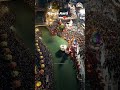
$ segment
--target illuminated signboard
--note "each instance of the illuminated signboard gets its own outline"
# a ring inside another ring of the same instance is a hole
[[[70,16],[69,10],[67,9],[62,9],[59,11],[59,15],[60,17],[65,16]]]
[[[68,12],[60,12],[59,15],[64,15],[64,16],[68,15]]]

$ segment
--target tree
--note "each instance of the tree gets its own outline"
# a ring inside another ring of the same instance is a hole
[[[59,27],[59,30],[63,30],[65,27],[64,23],[63,25],[62,23]]]
[[[59,6],[57,2],[53,2],[52,4],[52,8],[55,9],[59,9]]]

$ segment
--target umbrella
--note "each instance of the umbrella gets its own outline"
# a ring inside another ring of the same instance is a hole
[[[39,52],[40,55],[42,55],[42,52]]]
[[[38,47],[37,51],[40,52],[40,49]]]
[[[41,68],[45,68],[45,65],[43,64],[41,64]]]
[[[42,74],[44,74],[44,70],[42,69],[40,70],[40,74],[44,75]]]
[[[37,87],[40,87],[42,83],[40,82],[42,81],[37,81],[36,84]]]
[[[35,40],[36,43],[38,43],[38,40]]]
[[[44,63],[44,60],[39,61],[42,63]]]
[[[43,59],[43,56],[40,56],[40,59]]]
[[[36,46],[38,46],[38,43],[35,43]]]
[[[37,49],[41,49],[39,48],[41,47],[37,46],[36,45]]]
[[[38,32],[40,30],[37,28],[35,28],[35,32]]]

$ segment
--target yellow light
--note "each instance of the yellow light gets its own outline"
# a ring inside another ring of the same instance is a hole
[[[50,23],[52,20],[53,19],[49,19]]]
[[[42,55],[42,52],[39,52],[40,55]]]
[[[35,43],[36,46],[38,46],[38,43]]]
[[[38,47],[37,45],[37,49],[40,49],[39,45]]]
[[[38,40],[35,40],[36,43],[38,43]]]
[[[38,47],[37,51],[40,52],[40,49]]]
[[[41,60],[43,57],[44,56],[40,56]]]
[[[52,13],[53,12],[56,10],[52,9]]]
[[[37,81],[36,86],[39,87],[40,87],[42,83],[40,82],[42,81]]]
[[[41,64],[41,68],[45,68],[45,65],[43,64]]]
[[[35,28],[35,32],[38,32],[40,30],[37,28]]]

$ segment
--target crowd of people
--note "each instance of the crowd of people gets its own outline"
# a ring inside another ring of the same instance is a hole
[[[73,26],[71,27],[76,27],[76,28],[73,32],[73,28],[69,29],[68,30],[65,25],[65,28],[63,30],[59,30],[60,23],[63,23],[64,25],[70,21],[68,19],[68,22],[63,22],[65,21],[62,22],[58,20],[54,22],[53,25],[48,27],[48,28],[50,31],[52,35],[58,35],[66,40],[70,43],[71,42],[73,42],[73,39],[76,39],[78,43],[82,46],[83,46],[85,42],[84,41],[85,38],[84,35],[82,35],[79,30],[79,28],[77,31],[77,27],[79,26]]]
[[[100,80],[97,77],[99,77],[99,74],[103,72],[103,68],[104,69],[108,68],[108,74],[110,78],[108,79],[112,79],[113,76],[114,78],[114,80],[119,80],[118,74],[119,74],[119,42],[119,35],[118,31],[120,27],[119,26],[118,24],[107,17],[101,14],[103,13],[95,12],[90,12],[86,17],[86,49],[86,77],[90,78],[88,80],[92,81],[91,86],[94,86],[94,88],[98,88],[102,86],[103,90],[104,88],[104,86],[109,82],[105,82],[105,78],[103,74],[100,75],[102,76]],[[92,44],[91,45],[90,40],[92,36],[93,32],[95,32],[95,31],[99,32],[101,38],[101,42],[103,43],[96,44]],[[104,58],[105,56],[105,60],[103,65],[100,63],[102,63],[101,58],[101,48],[103,45],[104,44],[105,53]],[[104,81],[104,85],[101,85],[100,82],[101,81],[102,84]],[[96,79],[94,75],[95,75],[97,76]],[[95,81],[93,81],[93,78],[95,79]],[[92,48],[90,47],[88,46],[92,46]],[[98,71],[100,72],[95,72]],[[92,79],[91,77],[93,77]],[[97,47],[99,48],[96,48]]]
[[[52,63],[53,65],[52,61],[52,57],[49,51],[43,43],[41,39],[43,38],[39,37],[43,34],[39,31],[38,31],[34,34],[36,34],[35,39],[35,44],[36,42],[35,46],[36,44],[35,57],[35,66],[36,64],[35,69],[35,75],[36,73],[35,78],[36,85],[39,80],[41,83],[41,85],[40,86],[36,86],[36,90],[39,90],[41,88],[47,90],[53,90],[53,67]]]

